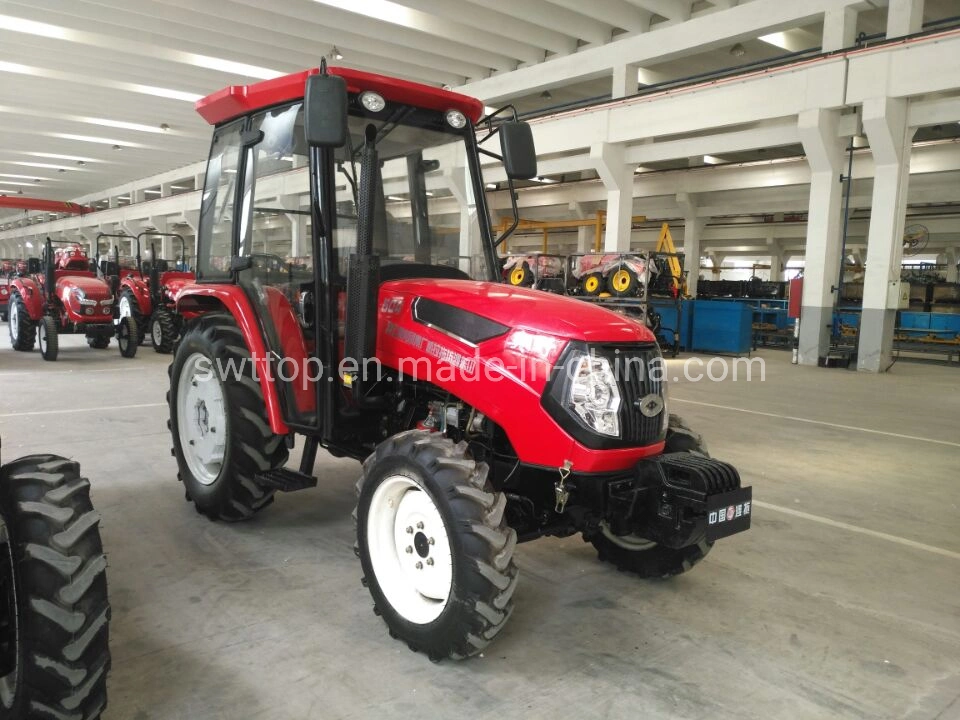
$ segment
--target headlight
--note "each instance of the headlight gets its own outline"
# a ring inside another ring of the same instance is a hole
[[[82,306],[93,308],[97,305],[97,300],[87,300],[84,291],[80,288],[75,287],[70,290],[71,296]],[[86,313],[91,315],[91,312]]]
[[[377,93],[370,91],[366,91],[360,94],[359,99],[364,108],[369,111],[375,113],[379,113],[384,109],[386,104],[384,98]]]
[[[445,115],[445,119],[450,126],[456,129],[463,129],[466,125],[466,118],[464,114],[458,110],[448,110]]]
[[[621,399],[615,376],[609,362],[606,358],[588,355],[580,357],[574,366],[566,402],[581,420],[598,433],[613,437],[620,437],[620,426],[618,414]]]

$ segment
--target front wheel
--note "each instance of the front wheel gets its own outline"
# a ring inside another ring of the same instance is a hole
[[[39,346],[41,354],[44,360],[49,361],[55,361],[58,356],[58,329],[56,321],[52,316],[46,315],[42,317],[38,330]]]
[[[608,289],[615,297],[626,297],[638,294],[639,281],[636,273],[631,269],[625,266],[621,266],[611,273],[608,282]]]
[[[176,327],[176,323],[174,315],[166,309],[161,308],[154,312],[150,322],[150,333],[152,345],[156,352],[164,354],[168,354],[172,352],[177,333]]]
[[[110,664],[108,645],[108,623],[110,616],[105,575],[107,565],[97,527],[100,518],[90,504],[88,479],[81,477],[77,463],[52,455],[35,455],[16,460],[0,469],[0,719],[11,720],[26,718],[69,718],[96,720],[106,707],[106,682]]]
[[[601,273],[597,272],[593,272],[582,277],[579,284],[582,293],[587,296],[594,297],[598,297],[601,293],[603,289],[603,277]]]
[[[257,475],[265,471],[282,467],[289,456],[283,437],[272,433],[266,413],[262,390],[253,375],[253,361],[240,330],[229,313],[209,313],[192,322],[180,342],[170,368],[170,390],[167,395],[174,454],[178,465],[178,477],[184,484],[187,499],[193,501],[198,512],[212,519],[235,521],[249,518],[272,502],[274,491],[258,484]]]
[[[136,355],[139,343],[139,332],[137,322],[133,316],[123,316],[120,320],[117,330],[117,339],[120,352],[123,358],[132,358]]]
[[[467,657],[479,653],[503,628],[512,610],[512,598],[519,576],[513,557],[517,536],[505,520],[506,495],[495,490],[487,478],[488,466],[468,457],[465,443],[457,444],[438,434],[415,430],[398,434],[383,442],[365,462],[358,485],[357,548],[367,586],[374,600],[374,611],[383,617],[391,635],[435,660]]]
[[[531,287],[534,283],[534,276],[529,264],[525,261],[513,268],[510,272],[508,278],[510,285],[522,287]]]
[[[703,538],[696,544],[678,549],[669,548],[635,535],[617,536],[611,530],[605,521],[600,523],[599,529],[588,537],[583,538],[593,544],[601,561],[609,562],[620,570],[633,573],[643,578],[671,577],[688,571],[708,554],[712,548],[712,543]],[[664,453],[693,452],[709,457],[705,444],[701,436],[693,431],[679,415],[670,414]]]

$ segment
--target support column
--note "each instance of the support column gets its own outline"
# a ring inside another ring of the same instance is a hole
[[[630,248],[633,210],[633,166],[626,165],[624,161],[624,146],[615,144],[601,143],[591,147],[591,158],[596,160],[597,171],[607,191],[606,228],[604,239],[604,249],[608,252],[628,252]]]
[[[445,183],[458,202],[460,215],[460,232],[458,250],[460,269],[475,278],[487,277],[481,269],[486,263],[478,230],[479,225],[477,219],[478,210],[469,171],[465,166],[451,168],[444,176]]]
[[[701,241],[707,218],[697,216],[697,201],[696,196],[685,193],[677,193],[676,200],[684,218],[684,239],[683,243],[684,263],[687,274],[687,291],[690,296],[696,298],[700,271]]]
[[[958,270],[958,262],[960,262],[960,248],[948,248],[945,252],[947,261],[947,265],[945,279],[947,283],[958,283],[958,275],[960,275],[960,270]]]
[[[912,135],[914,130],[907,125],[907,103],[906,99],[870,98],[863,104],[863,126],[869,140],[875,166],[871,213],[868,236],[864,292],[858,351],[858,371],[885,372],[892,363],[892,347],[897,307],[890,307],[888,300],[891,289],[900,283]]]
[[[771,237],[767,239],[771,250],[770,260],[769,280],[772,282],[781,282],[784,268],[784,258],[782,249],[779,243],[777,243],[776,239]]]
[[[817,366],[819,358],[828,355],[834,304],[833,288],[839,279],[842,229],[842,191],[841,174],[844,170],[844,144],[838,136],[839,112],[819,109],[804,111],[798,117],[798,130],[811,168],[811,177],[802,303],[800,324],[798,362],[803,365]]]
[[[858,12],[850,7],[831,10],[825,13],[822,47],[823,52],[830,52],[854,46],[856,39],[856,28]]]
[[[592,251],[595,233],[593,226],[583,226],[577,228],[577,252],[583,253]],[[585,219],[589,216],[586,204],[577,202],[570,202],[568,208],[576,219]]]
[[[611,97],[615,99],[635,95],[638,88],[638,75],[639,67],[636,65],[628,64],[614,67],[613,72]]]
[[[890,0],[887,15],[887,39],[913,34],[919,32],[922,28],[924,4],[924,0]]]

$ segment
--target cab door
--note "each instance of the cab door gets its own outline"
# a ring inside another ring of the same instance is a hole
[[[234,263],[237,281],[255,308],[268,353],[266,366],[281,398],[286,422],[294,428],[306,431],[318,429],[317,383],[324,375],[320,362],[313,352],[316,329],[314,291],[315,251],[311,237],[310,195],[308,173],[308,155],[304,138],[302,105],[298,103],[273,109],[252,116],[244,136],[251,139],[244,150],[243,175],[240,198],[237,257]]]

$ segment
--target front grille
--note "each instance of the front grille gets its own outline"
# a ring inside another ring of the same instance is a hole
[[[659,350],[654,346],[630,346],[609,345],[592,347],[596,355],[606,357],[613,368],[621,395],[621,405],[619,415],[623,444],[642,446],[652,444],[663,440],[663,413],[667,412],[666,408],[653,417],[647,417],[640,411],[640,401],[645,397],[652,394],[663,396],[663,379],[665,370]]]

